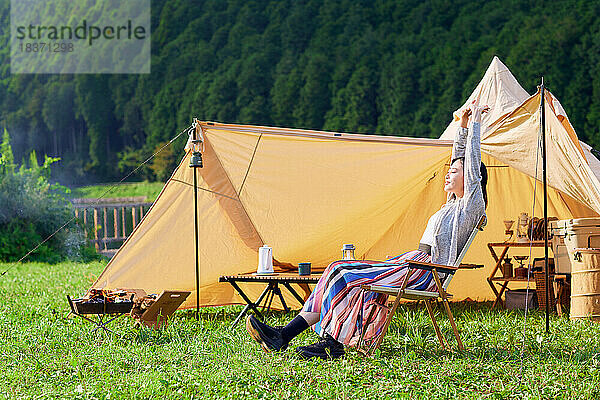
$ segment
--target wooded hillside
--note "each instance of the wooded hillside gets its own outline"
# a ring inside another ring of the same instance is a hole
[[[152,1],[152,72],[148,75],[10,75],[9,45],[9,0],[0,0],[0,122],[10,131],[16,160],[32,151],[62,158],[58,178],[66,184],[114,180],[150,155],[154,150],[188,125],[194,117],[206,120],[407,136],[439,137],[452,113],[475,87],[494,55],[498,55],[528,92],[533,93],[543,74],[548,88],[560,99],[581,139],[600,148],[600,3],[587,1],[556,1],[540,5],[534,1],[503,1],[341,0],[284,0],[258,1],[238,0]],[[182,137],[137,178],[165,180],[181,155]]]

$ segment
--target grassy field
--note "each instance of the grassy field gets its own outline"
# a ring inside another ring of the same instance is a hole
[[[162,182],[145,182],[121,183],[117,184],[105,197],[109,198],[124,197],[131,197],[146,196],[148,202],[153,202],[157,197],[164,185]],[[75,198],[97,198],[104,194],[113,184],[103,184],[99,185],[84,186],[72,189],[70,197]]]
[[[32,263],[18,265],[0,278],[0,396],[6,398],[125,399],[202,398],[259,399],[308,399],[317,398],[340,399],[400,398],[413,399],[497,399],[600,398],[600,325],[589,323],[574,323],[555,317],[551,321],[551,336],[543,335],[543,313],[533,313],[528,324],[522,368],[520,354],[524,313],[489,310],[489,304],[457,304],[452,306],[468,352],[454,353],[440,351],[424,310],[413,307],[401,307],[381,350],[375,357],[367,359],[350,350],[345,358],[335,361],[300,361],[291,349],[279,354],[265,354],[249,338],[241,324],[233,330],[230,326],[239,306],[203,310],[200,322],[194,321],[192,312],[177,312],[170,326],[162,331],[135,328],[127,317],[112,324],[117,334],[109,336],[90,334],[90,325],[78,318],[66,319],[67,309],[65,294],[81,294],[103,267],[102,263],[83,264],[69,263],[54,265]],[[316,340],[313,332],[304,332],[293,344],[305,344]],[[289,320],[291,316],[273,313],[269,317],[270,323],[279,324]],[[442,318],[442,329],[449,334],[449,324]],[[0,263],[2,271],[8,266]]]

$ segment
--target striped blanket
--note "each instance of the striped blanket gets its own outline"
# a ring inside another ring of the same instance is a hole
[[[389,296],[362,291],[360,287],[365,284],[391,285],[400,286],[408,270],[408,261],[412,260],[430,262],[430,255],[415,249],[385,261],[346,260],[336,261],[330,264],[326,269],[303,307],[303,311],[320,313],[320,320],[313,328],[317,334],[322,336],[326,333],[345,345],[353,346],[357,344],[359,337],[362,318],[367,316],[376,302],[383,305]],[[430,291],[437,291],[431,272],[423,270],[414,270],[406,288]],[[374,337],[381,329],[385,321],[386,313],[381,307],[377,307],[369,329],[365,334],[366,341]]]

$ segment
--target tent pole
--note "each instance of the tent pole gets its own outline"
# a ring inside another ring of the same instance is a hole
[[[542,144],[542,159],[543,181],[543,186],[544,200],[543,207],[544,217],[544,243],[545,257],[544,261],[545,279],[545,289],[546,313],[545,317],[546,325],[546,334],[550,333],[549,322],[550,305],[549,286],[549,272],[548,249],[548,229],[547,225],[548,221],[547,198],[547,166],[546,141],[545,118],[545,93],[544,80],[542,76],[542,81],[540,90],[541,94],[540,106],[541,110],[541,122]]]
[[[195,253],[195,267],[196,289],[196,300],[197,304],[196,309],[196,320],[199,320],[199,305],[200,301],[199,296],[199,259],[198,226],[198,204],[197,173],[197,168],[194,167],[194,205],[194,221]]]
[[[194,205],[194,229],[195,251],[195,269],[196,291],[196,312],[195,314],[196,320],[199,320],[200,294],[199,281],[199,255],[198,220],[198,194],[197,173],[197,169],[202,167],[202,162],[198,136],[198,129],[200,129],[198,121],[194,118],[193,136],[192,141],[193,153],[190,161],[190,165],[193,169],[193,183]]]

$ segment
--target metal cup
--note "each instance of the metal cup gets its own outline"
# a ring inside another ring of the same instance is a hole
[[[300,276],[304,276],[312,274],[311,273],[311,263],[309,262],[298,263],[298,272]]]

